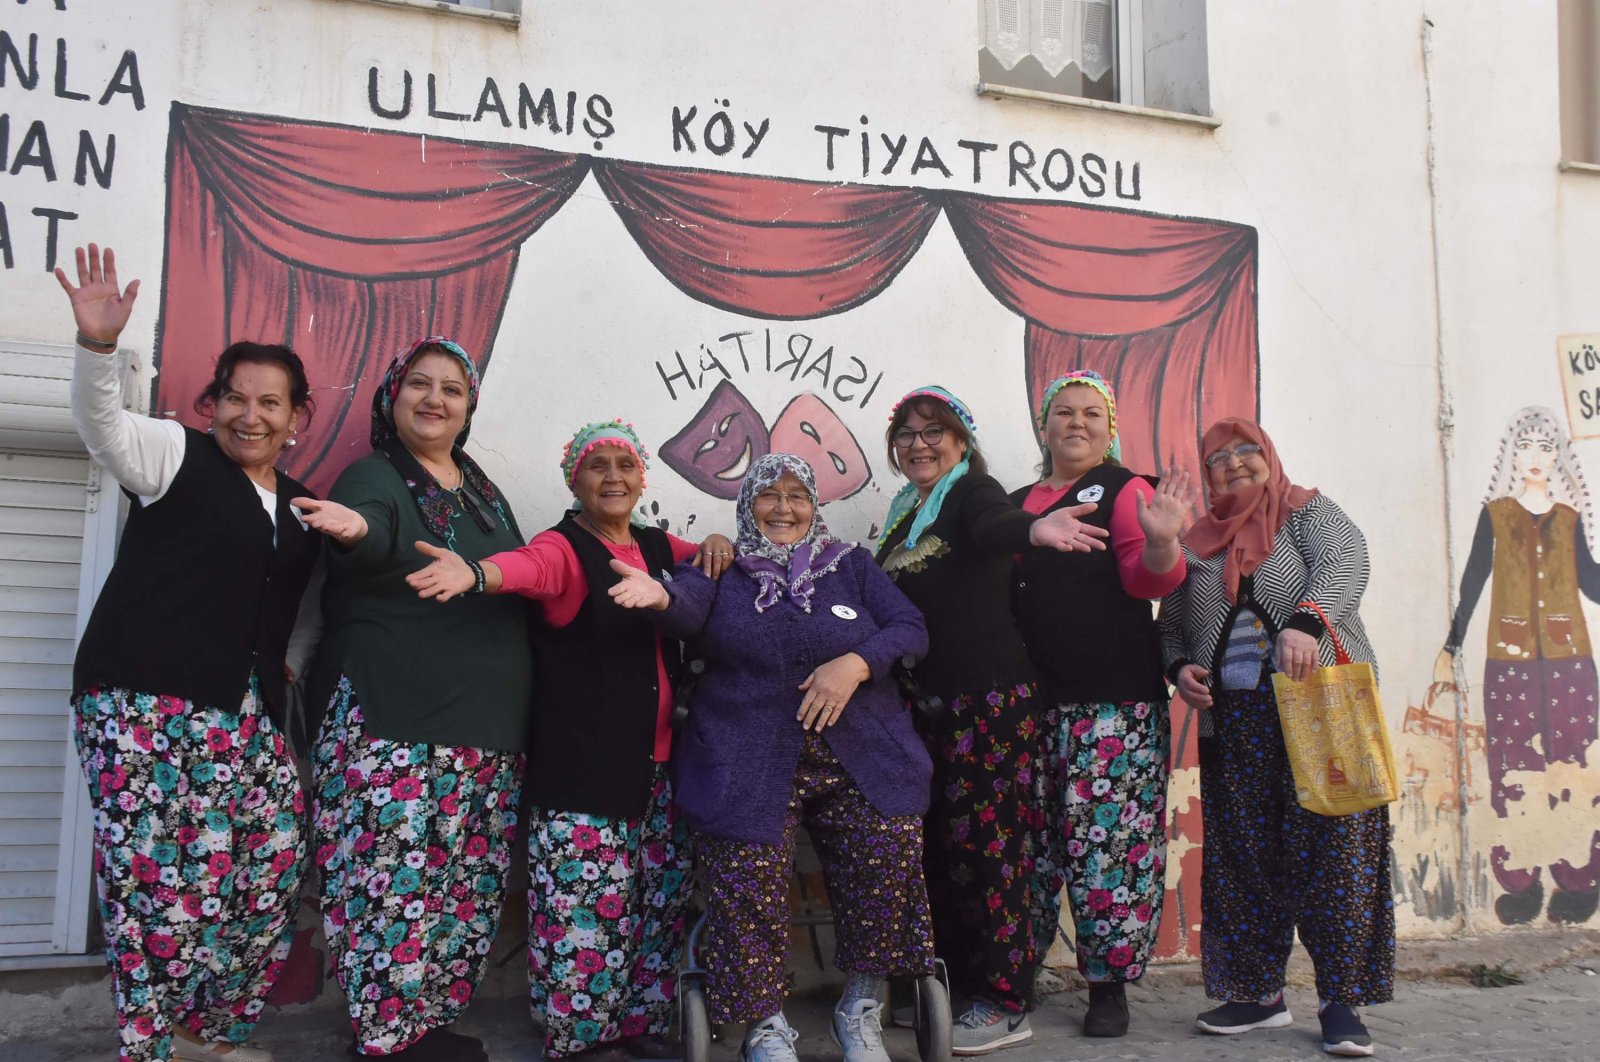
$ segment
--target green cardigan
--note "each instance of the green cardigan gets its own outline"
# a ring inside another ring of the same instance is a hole
[[[349,549],[329,544],[323,602],[324,636],[309,680],[313,706],[326,706],[341,675],[349,678],[369,734],[398,741],[520,752],[525,748],[532,701],[532,669],[525,600],[515,595],[470,595],[442,602],[420,599],[404,577],[426,566],[427,559],[412,546],[415,541],[438,542],[425,528],[417,504],[402,479],[382,454],[376,452],[349,465],[330,491],[329,498],[358,511],[369,525],[366,537]],[[479,503],[495,526],[487,535],[470,516],[457,512],[454,522],[457,553],[474,561],[525,544],[506,505],[512,528],[504,527],[492,507]]]

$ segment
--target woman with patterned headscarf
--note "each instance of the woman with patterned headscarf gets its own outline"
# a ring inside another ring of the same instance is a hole
[[[478,560],[430,545],[418,546],[434,562],[407,579],[421,598],[444,602],[475,593],[519,595],[537,602],[533,624],[536,683],[527,783],[532,806],[529,827],[529,970],[533,1016],[544,1028],[544,1058],[562,1058],[619,1040],[637,1055],[662,1056],[676,995],[676,971],[688,892],[689,849],[666,769],[672,742],[670,721],[681,654],[677,641],[663,639],[648,618],[619,607],[604,592],[620,579],[613,566],[661,575],[696,556],[714,578],[732,561],[732,543],[717,534],[698,545],[644,524],[636,514],[649,457],[631,425],[612,420],[584,425],[564,448],[560,466],[575,503],[561,521],[522,546]]]
[[[820,516],[813,469],[797,456],[773,452],[752,464],[737,498],[736,566],[716,584],[685,567],[668,583],[613,564],[626,578],[609,592],[625,607],[652,609],[664,632],[693,640],[708,666],[698,685],[674,766],[680,804],[695,832],[703,880],[709,890],[704,947],[710,1020],[747,1023],[740,1056],[748,1062],[794,1062],[797,1034],[782,1016],[788,936],[788,884],[798,827],[804,822],[823,862],[838,938],[835,960],[848,979],[831,1024],[847,1062],[888,1062],[881,1039],[881,982],[890,975],[923,976],[932,972],[932,940],[922,866],[922,814],[927,807],[930,767],[890,673],[896,662],[927,647],[922,617],[862,550],[833,537]]]
[[[1435,681],[1452,682],[1454,662],[1486,583],[1491,591],[1483,688],[1485,727],[1491,806],[1502,819],[1522,796],[1522,787],[1506,782],[1509,771],[1538,772],[1559,761],[1586,765],[1587,748],[1597,738],[1597,685],[1594,657],[1581,599],[1600,602],[1600,569],[1591,550],[1586,524],[1593,528],[1588,492],[1567,435],[1551,409],[1528,406],[1511,418],[1486,494],[1462,578],[1460,602],[1435,668]],[[1548,866],[1558,891],[1550,900],[1551,919],[1570,922],[1587,921],[1600,901],[1600,829],[1588,839],[1590,859],[1580,866],[1561,859]],[[1539,913],[1543,900],[1539,867],[1511,866],[1512,853],[1499,844],[1491,850],[1491,866],[1504,894],[1495,901],[1498,915],[1507,923],[1528,922]]]
[[[499,489],[463,450],[478,397],[479,372],[461,347],[440,336],[415,342],[392,362],[374,397],[371,436],[374,452],[346,468],[329,495],[348,509],[310,512],[306,522],[330,535],[324,601],[324,639],[310,677],[310,703],[328,705],[313,752],[316,856],[321,871],[324,928],[362,1055],[410,1059],[485,1059],[481,1042],[447,1030],[475,993],[497,927],[516,828],[533,680],[523,603],[509,598],[473,597],[444,610],[417,598],[405,581],[438,548],[472,561],[522,544],[515,520]]]
[[[1014,573],[1014,606],[1046,702],[1042,782],[1045,834],[1038,853],[1035,928],[1043,952],[1058,925],[1062,886],[1067,886],[1079,971],[1090,986],[1085,1035],[1122,1036],[1130,1019],[1123,985],[1140,978],[1155,944],[1165,886],[1166,798],[1170,736],[1160,643],[1150,602],[1177,588],[1186,572],[1178,540],[1190,521],[1188,474],[1178,470],[1158,486],[1121,466],[1115,391],[1098,373],[1080,369],[1046,385],[1036,422],[1042,452],[1041,479],[1010,497],[1026,511],[1041,514],[1069,505],[1093,502],[1099,507],[1083,521],[1109,530],[1111,550],[1085,553],[1029,548],[1019,556]]]
[[[1223,1004],[1198,1015],[1197,1026],[1210,1034],[1239,1034],[1293,1023],[1282,993],[1288,959],[1297,934],[1313,961],[1324,1050],[1350,1056],[1373,1054],[1372,1040],[1356,1009],[1392,999],[1395,957],[1394,906],[1390,878],[1392,833],[1387,806],[1336,817],[1318,815],[1299,806],[1272,683],[1274,670],[1303,683],[1315,668],[1337,662],[1323,615],[1354,660],[1377,665],[1358,610],[1370,573],[1365,538],[1345,513],[1325,496],[1290,481],[1267,434],[1250,419],[1226,418],[1206,429],[1201,450],[1209,507],[1184,538],[1186,579],[1162,601],[1159,623],[1166,672],[1187,704],[1198,710],[1202,821],[1202,971],[1207,996]]]
[[[969,1001],[951,1033],[954,1053],[973,1056],[1024,1042],[1033,1036],[1027,1017],[1038,961],[1033,923],[1034,851],[1043,816],[1034,785],[1041,753],[1041,715],[1035,674],[1010,604],[1012,556],[1031,546],[1060,550],[1104,550],[1105,529],[1079,522],[1097,506],[1081,502],[1041,516],[1019,510],[987,471],[968,406],[942,387],[923,387],[908,393],[894,406],[886,438],[889,463],[909,480],[891,503],[876,560],[925,615],[930,651],[913,671],[922,690],[943,700],[948,712],[919,720],[934,761],[933,803],[928,813],[926,864],[937,948],[950,970],[953,992]]]

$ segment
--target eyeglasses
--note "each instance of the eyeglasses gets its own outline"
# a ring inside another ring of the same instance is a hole
[[[1242,464],[1250,458],[1263,454],[1263,447],[1257,444],[1245,443],[1231,450],[1223,449],[1214,452],[1205,459],[1205,464],[1208,469],[1216,470],[1225,467],[1233,458],[1237,458]]]
[[[795,492],[789,493],[767,490],[756,493],[754,501],[765,506],[777,507],[780,502],[785,502],[791,508],[809,507],[813,504],[811,496],[804,492]]]
[[[937,446],[942,440],[947,429],[941,424],[935,423],[927,425],[919,431],[908,428],[903,428],[894,435],[892,439],[893,444],[897,449],[910,450],[915,444],[916,440],[920,437],[924,443],[930,447]]]

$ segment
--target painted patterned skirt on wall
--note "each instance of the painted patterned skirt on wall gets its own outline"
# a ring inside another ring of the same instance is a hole
[[[675,1011],[678,965],[692,865],[687,826],[673,800],[665,765],[657,765],[648,805],[641,816],[625,818],[533,808],[530,813],[529,961],[530,1003],[534,1019],[544,1026],[544,1058],[572,1056],[603,1043],[666,1032]]]
[[[953,987],[959,994],[992,998],[1009,1011],[1023,1011],[1031,1000],[1038,956],[1033,925],[1036,845],[1044,823],[1034,788],[1041,750],[1036,686],[1026,683],[977,694],[959,694],[949,699],[952,711],[937,731],[925,731],[934,768],[931,802],[926,818],[925,863],[937,954],[948,963]]]
[[[362,1054],[387,1055],[406,1048],[434,1028],[450,1025],[467,1006],[482,976],[499,921],[516,832],[523,754],[381,739],[366,732],[360,706],[347,678],[340,679],[313,751],[316,857],[321,872],[324,930]]]
[[[1170,739],[1167,701],[1140,701],[1120,703],[1063,704],[1046,713],[1043,725],[1044,755],[1038,778],[1045,825],[1038,856],[1034,919],[1041,959],[1059,923],[1062,887],[1067,888],[1079,971],[1090,982],[1135,981],[1143,974],[1155,945],[1165,890],[1166,810]]]
[[[201,707],[181,698],[92,686],[75,701],[75,740],[95,810],[95,866],[118,1019],[121,1062],[171,1059],[173,1026],[179,1024],[205,1039],[243,1043],[255,1026],[292,942],[292,919],[305,857],[304,800],[286,744],[264,711],[253,674],[248,693],[237,711]]]

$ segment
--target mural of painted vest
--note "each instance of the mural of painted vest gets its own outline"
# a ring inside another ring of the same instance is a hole
[[[1462,577],[1460,603],[1435,671],[1436,681],[1447,682],[1486,582],[1490,586],[1482,699],[1490,803],[1496,817],[1489,862],[1502,894],[1494,906],[1502,923],[1530,922],[1546,905],[1541,871],[1548,866],[1553,884],[1547,917],[1560,922],[1586,922],[1600,905],[1600,831],[1594,828],[1595,807],[1600,805],[1600,777],[1588,769],[1588,750],[1597,737],[1597,680],[1582,598],[1600,603],[1600,567],[1593,555],[1586,527],[1593,527],[1587,489],[1566,434],[1552,410],[1530,406],[1515,414],[1505,434]]]

